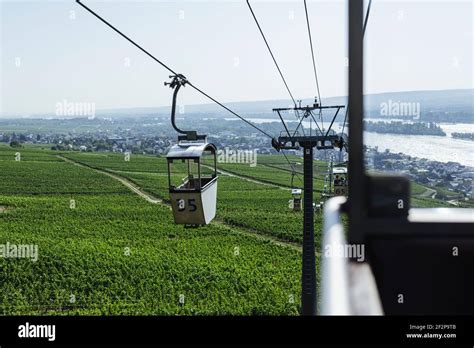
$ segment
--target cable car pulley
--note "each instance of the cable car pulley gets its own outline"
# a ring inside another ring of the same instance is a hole
[[[185,135],[185,137],[181,136],[178,136],[178,140],[186,140],[190,141],[201,140],[205,140],[207,136],[205,135],[198,135],[196,131],[186,131],[181,129],[177,127],[175,119],[176,112],[176,108],[177,96],[179,91],[181,87],[185,87],[188,81],[184,75],[179,74],[168,76],[172,79],[171,82],[165,82],[163,85],[168,86],[174,90],[171,111],[171,123],[174,129],[179,133]]]

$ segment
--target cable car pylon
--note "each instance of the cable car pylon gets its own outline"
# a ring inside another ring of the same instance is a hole
[[[313,185],[313,170],[314,148],[318,150],[325,150],[337,148],[347,150],[348,143],[343,134],[339,135],[332,131],[332,127],[340,110],[345,107],[344,105],[322,106],[312,39],[306,0],[304,0],[307,28],[318,97],[311,106],[302,107],[300,101],[298,106],[289,89],[285,79],[279,67],[251,6],[249,0],[247,0],[247,4],[275,64],[282,79],[294,103],[294,107],[272,109],[278,114],[287,135],[279,137],[277,142],[272,138],[272,146],[278,151],[286,149],[296,149],[303,148],[304,172],[304,202],[303,235],[302,280],[301,315],[316,315],[316,276],[314,230]],[[294,110],[298,114],[302,111],[302,116],[297,127],[292,134],[288,128],[280,112]],[[324,130],[323,109],[335,109],[336,111],[327,130]],[[310,135],[306,135],[301,122],[310,116],[316,127],[316,135],[312,135],[312,126],[310,126]],[[322,130],[313,114],[316,109],[319,113]],[[371,2],[370,0],[364,27],[364,32],[367,23]],[[301,126],[303,135],[298,134]]]
[[[316,315],[316,277],[315,254],[314,223],[313,192],[313,170],[314,148],[318,150],[333,149],[339,146],[339,136],[335,134],[330,134],[332,125],[340,109],[344,108],[344,105],[325,106],[321,106],[315,101],[314,105],[302,106],[296,106],[293,108],[276,108],[272,110],[279,114],[283,111],[296,110],[303,112],[302,120],[311,115],[314,110],[331,109],[337,109],[331,123],[326,133],[321,130],[314,135],[301,135],[297,132],[302,122],[292,134],[285,126],[287,134],[278,138],[278,142],[277,151],[288,149],[303,148],[303,181],[304,185],[303,192],[303,244],[302,267],[302,315]]]

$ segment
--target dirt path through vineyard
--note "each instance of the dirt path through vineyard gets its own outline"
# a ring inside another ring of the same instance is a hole
[[[103,169],[96,168],[60,155],[56,156],[65,161],[74,165],[89,169],[108,176],[118,181],[130,189],[131,191],[153,204],[161,204],[169,208],[170,208],[169,204],[165,203],[162,199],[151,194],[145,191],[137,185],[126,178],[117,174],[115,174]],[[301,245],[278,239],[247,228],[237,227],[226,223],[220,220],[214,220],[212,223],[229,229],[229,232],[244,235],[261,240],[265,240],[279,246],[289,248],[301,252]],[[265,185],[276,186],[256,181],[230,173],[220,171],[222,174],[236,177]],[[319,255],[318,251],[315,255]]]

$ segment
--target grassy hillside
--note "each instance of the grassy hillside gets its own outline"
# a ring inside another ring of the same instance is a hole
[[[300,302],[300,286],[301,256],[294,244],[302,241],[302,213],[291,212],[288,207],[291,168],[282,156],[260,156],[257,167],[240,164],[219,164],[219,168],[233,175],[220,175],[218,183],[218,209],[216,221],[201,229],[188,229],[174,225],[168,204],[168,184],[166,160],[158,157],[134,155],[126,162],[122,153],[60,153],[35,147],[15,149],[0,145],[0,244],[37,244],[39,249],[39,260],[0,258],[0,314],[166,314],[298,314]],[[151,204],[130,190],[117,180],[93,169],[96,168],[126,178],[147,192],[163,199],[163,204]],[[430,190],[415,183],[412,187],[412,206],[425,207],[448,206],[444,202],[430,198]],[[325,163],[315,161],[315,186],[318,191],[322,187]],[[316,246],[320,248],[321,214],[315,214]],[[301,158],[291,157],[297,171],[301,171]],[[59,154],[86,166],[79,166],[64,160]],[[16,161],[18,151],[21,159]]]
[[[299,305],[300,256],[298,251],[247,235],[223,225],[215,224],[199,229],[187,229],[173,224],[171,212],[167,206],[150,204],[113,179],[89,169],[60,161],[51,153],[22,149],[22,161],[14,161],[14,150],[0,146],[1,157],[0,164],[1,171],[0,206],[8,208],[0,214],[0,244],[38,244],[40,258],[35,262],[29,259],[0,259],[0,313],[7,314],[252,314],[297,314]],[[147,165],[137,166],[140,172],[147,172]],[[75,201],[76,207],[71,209],[71,199]]]
[[[277,170],[259,164],[254,168],[241,164],[219,164],[219,168],[229,171],[228,167],[232,167],[232,173],[238,174],[242,172],[246,173],[245,177],[288,187],[284,188],[252,182],[235,176],[220,175],[218,183],[218,204],[217,219],[232,226],[246,228],[261,234],[277,238],[285,241],[302,242],[302,213],[295,213],[288,208],[288,202],[291,197],[290,188],[290,174],[284,170]],[[100,160],[93,158],[94,154],[71,153],[64,156],[84,164],[114,172],[129,179],[147,191],[166,200],[168,199],[168,182],[165,158],[161,158],[137,155],[132,155],[129,162],[124,161],[123,155],[119,154],[100,155]],[[321,229],[321,217],[318,213],[315,220],[317,234]],[[155,172],[146,172],[147,168],[154,168]],[[317,246],[321,240],[317,237]],[[145,164],[140,168],[140,163]]]

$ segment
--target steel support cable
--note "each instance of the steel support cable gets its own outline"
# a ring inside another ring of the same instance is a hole
[[[173,70],[146,50],[124,34],[103,18],[78,0],[76,2],[97,18],[108,26],[147,55],[163,67],[174,75],[179,75]],[[186,81],[187,84],[194,89],[229,112],[243,121],[257,130],[271,139],[274,140],[274,138],[266,132],[244,118],[239,115],[217,100],[206,93],[190,82]],[[290,166],[294,171],[294,168],[284,152],[282,152]],[[296,172],[296,175],[301,182],[301,179]]]
[[[316,62],[314,52],[313,44],[310,26],[309,17],[308,13],[306,0],[304,0],[305,13],[306,17],[307,27],[310,46],[314,73],[316,84],[317,89],[318,99],[320,106],[322,106],[322,102],[320,92],[319,83],[316,66]],[[319,117],[321,121],[321,125],[324,130],[324,125],[323,114],[322,109],[319,109]],[[315,122],[316,124],[316,119]]]
[[[275,138],[269,134],[265,131],[258,127],[253,123],[247,120],[232,110],[203,91],[194,85],[188,81],[188,85],[212,101],[243,121],[271,139],[273,140]]]
[[[309,19],[307,7],[306,0],[304,0],[304,4],[306,17],[307,27],[312,59],[313,64],[313,68],[316,84],[317,90],[319,103],[322,107],[322,102],[320,92],[319,84],[316,66],[313,44],[311,32]],[[321,109],[320,112],[321,114]]]
[[[282,153],[290,166],[291,169],[294,174],[303,185],[303,182],[299,175],[298,176],[298,172],[295,169],[293,165],[288,158],[283,149],[282,149],[281,153]]]
[[[296,108],[297,106],[296,100],[293,96],[284,76],[280,68],[272,51],[261,27],[250,3],[249,0],[246,0],[249,9],[256,24],[263,39],[268,50],[277,69],[282,80],[295,107]],[[296,116],[299,121],[300,119],[300,115],[298,111],[296,110]],[[303,132],[304,134],[304,129]]]
[[[79,0],[76,0],[76,2],[97,18],[117,33],[124,38],[159,64],[174,75],[179,75],[173,70],[142,47],[120,31],[107,21],[91,9],[85,5]],[[187,84],[197,91],[229,112],[257,130],[271,139],[274,140],[274,137],[269,134],[241,116],[218,101],[191,83],[192,82],[187,81]]]
[[[174,75],[178,75],[175,71],[170,68],[165,64],[159,60],[150,53],[143,48],[112,25],[95,12],[81,2],[80,0],[76,0],[76,2],[97,18],[108,26],[124,38],[135,46],[146,54],[155,61]]]
[[[205,92],[201,91],[201,90],[190,83],[188,83],[192,88],[196,89],[196,90],[215,102],[216,103],[228,111],[240,118],[241,118],[240,116],[236,114],[231,110],[229,109],[224,105],[214,99],[206,94]],[[294,167],[293,166],[284,152],[282,148],[281,154],[282,153],[283,154],[290,166],[294,171]],[[253,125],[253,124],[242,118],[242,119],[243,121],[249,123],[247,124]],[[296,174],[296,175],[301,182],[302,182],[301,179],[297,173]],[[262,132],[265,132],[261,130],[259,130]],[[273,139],[271,136],[267,135],[268,136],[272,138]]]
[[[309,111],[312,117],[315,122],[317,128],[321,134],[322,135],[324,135],[324,133],[322,129],[320,127],[318,123],[317,123],[313,114],[312,111]]]
[[[368,7],[367,9],[365,18],[363,28],[363,35],[365,35],[365,33],[367,25],[370,12],[372,0],[369,0]]]
[[[304,119],[304,116],[301,116],[299,110],[295,110],[295,114],[296,118],[300,121],[300,125]],[[304,136],[306,135],[305,133],[304,126],[303,124],[302,131]],[[296,134],[296,131],[295,132]]]
[[[302,123],[305,118],[309,118],[309,116],[311,116],[310,121],[313,120],[316,126],[322,134],[323,134],[311,110],[305,112],[293,134],[293,136],[292,137],[293,139],[297,132],[300,127],[301,126],[303,133],[304,136],[305,134],[304,129],[304,125],[302,125]],[[311,127],[310,125],[310,129],[311,131]]]
[[[291,92],[280,68],[271,49],[260,25],[252,8],[250,4],[249,0],[246,1],[254,20],[259,30],[268,50],[279,73],[291,98],[296,108],[297,104],[296,101],[293,96]]]

